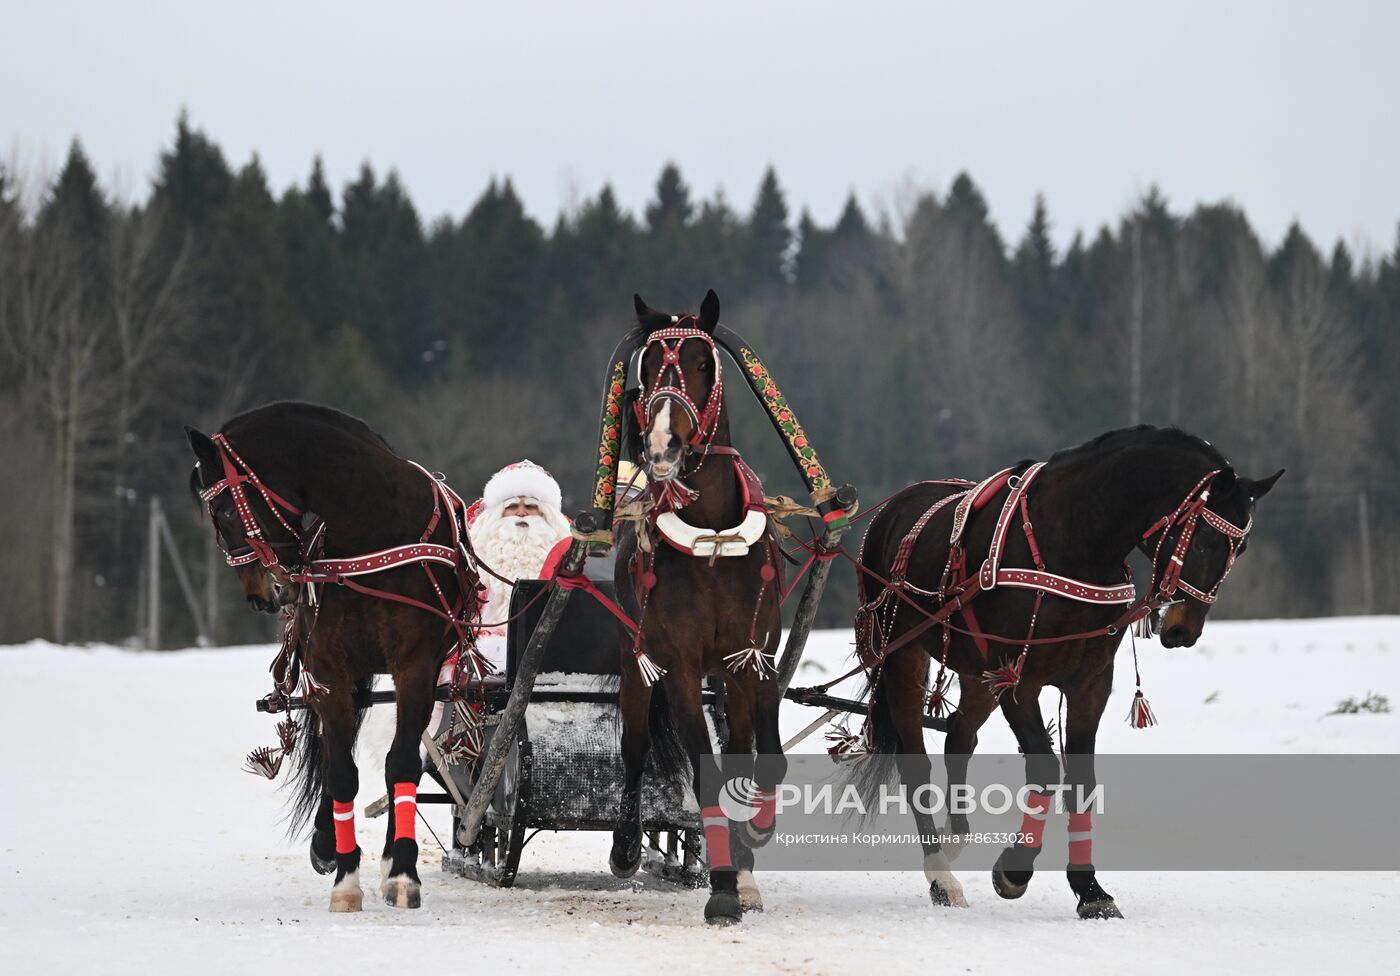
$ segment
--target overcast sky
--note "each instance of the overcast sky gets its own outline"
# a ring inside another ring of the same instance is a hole
[[[674,159],[698,196],[723,188],[732,203],[746,210],[765,166],[775,165],[794,215],[805,205],[821,223],[833,221],[848,191],[873,208],[899,206],[913,188],[944,189],[965,168],[984,191],[1003,234],[1019,236],[1037,192],[1045,193],[1059,241],[1115,218],[1154,182],[1177,209],[1232,197],[1271,243],[1296,219],[1327,247],[1338,238],[1380,252],[1394,246],[1400,203],[1400,2],[925,3],[501,3],[131,3],[3,0],[0,74],[0,147],[32,172],[58,165],[71,138],[79,136],[104,180],[142,197],[181,107],[239,164],[257,151],[276,189],[303,179],[318,152],[338,189],[368,160],[380,171],[395,167],[425,217],[464,213],[492,175],[510,175],[533,215],[544,221],[611,181],[624,205],[640,213],[663,163]]]

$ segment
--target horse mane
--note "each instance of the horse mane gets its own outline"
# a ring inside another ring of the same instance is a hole
[[[1108,431],[1078,446],[1058,451],[1049,458],[1049,463],[1055,465],[1067,465],[1104,458],[1118,452],[1144,449],[1170,452],[1178,457],[1198,459],[1209,468],[1219,469],[1221,473],[1214,484],[1213,493],[1222,498],[1236,496],[1240,480],[1227,458],[1210,442],[1175,426],[1163,427],[1143,424],[1137,426]],[[1242,495],[1236,500],[1247,510],[1250,500]]]
[[[1177,427],[1158,427],[1146,424],[1117,429],[1101,434],[1082,444],[1055,452],[1049,459],[1049,463],[1070,463],[1136,447],[1154,447],[1204,455],[1211,464],[1225,470],[1231,469],[1229,461],[1210,442]]]
[[[396,455],[391,445],[363,421],[335,408],[309,402],[289,401],[276,401],[257,407],[231,418],[220,428],[220,432],[226,433],[246,423],[282,423],[292,420],[322,424]],[[191,499],[198,508],[202,503],[201,493],[203,489],[198,466],[190,471],[188,488]]]
[[[232,418],[220,429],[225,431],[241,423],[268,420],[280,421],[297,420],[322,424],[373,444],[392,453],[397,453],[385,439],[362,420],[332,407],[303,401],[285,400],[265,404]]]

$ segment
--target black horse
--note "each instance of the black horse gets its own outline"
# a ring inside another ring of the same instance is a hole
[[[1049,799],[1042,789],[1060,783],[1060,771],[1039,702],[1041,689],[1052,685],[1066,696],[1066,783],[1089,795],[1096,784],[1094,761],[1096,733],[1111,690],[1115,655],[1129,622],[1137,616],[1155,621],[1165,647],[1192,646],[1233,560],[1245,549],[1255,504],[1283,472],[1260,481],[1239,477],[1215,447],[1179,430],[1142,426],[1110,432],[1034,467],[1025,461],[982,489],[942,481],[917,484],[897,494],[873,519],[863,544],[862,564],[889,584],[857,615],[858,650],[873,672],[869,731],[871,752],[898,755],[897,766],[905,783],[928,783],[930,771],[921,720],[926,707],[939,711],[948,683],[944,668],[960,675],[960,701],[948,721],[944,758],[950,786],[963,783],[979,729],[998,706],[1019,741],[1039,809],[1027,814],[1021,832],[1030,841],[1005,849],[994,870],[994,888],[1003,898],[1020,898],[1031,879]],[[1068,879],[1083,917],[1120,917],[1113,900],[1097,882],[1091,858],[1090,811],[1073,809]],[[967,904],[936,839],[924,845],[926,875],[936,904]],[[1154,561],[1149,593],[1135,598],[1125,563],[1135,549]],[[866,767],[867,785],[882,780],[889,766],[876,760]],[[1132,717],[1140,726],[1153,720],[1139,692]],[[949,833],[966,835],[967,816],[953,815]],[[937,834],[927,814],[921,814],[918,827],[927,838]],[[880,587],[858,568],[863,594]],[[941,664],[930,690],[930,661]],[[926,615],[947,614],[939,625]]]
[[[291,821],[294,833],[315,814],[310,856],[317,873],[335,872],[331,911],[357,911],[362,907],[353,807],[359,784],[352,750],[363,712],[359,701],[377,674],[393,675],[397,708],[397,730],[385,764],[386,788],[395,801],[381,860],[383,898],[391,905],[416,909],[421,900],[415,829],[416,791],[422,772],[418,743],[431,715],[440,668],[454,646],[460,646],[476,606],[476,576],[466,559],[459,498],[418,466],[396,455],[385,441],[360,421],[329,408],[280,401],[230,419],[213,437],[185,428],[197,461],[190,488],[203,502],[251,606],[270,613],[284,607],[290,619],[275,699],[300,691],[313,706],[301,723],[299,742],[283,742],[296,763],[298,780]],[[355,560],[372,553],[374,560],[333,565],[318,560]]]
[[[615,581],[625,610],[640,626],[640,636],[620,627],[624,646],[620,700],[625,781],[610,860],[612,871],[622,878],[635,872],[641,855],[640,784],[649,752],[659,770],[669,772],[689,762],[705,828],[712,892],[705,908],[706,920],[716,925],[738,922],[743,910],[762,907],[751,876],[752,850],[772,837],[776,786],[786,769],[778,726],[779,691],[773,666],[780,636],[778,550],[757,481],[732,447],[724,401],[721,360],[712,336],[719,317],[719,299],[710,290],[696,315],[659,313],[635,297],[638,326],[634,331],[633,381],[640,380],[640,394],[623,410],[622,441],[624,456],[635,456],[647,473],[649,510],[641,522],[620,527]],[[702,703],[702,683],[707,676],[723,677],[729,735],[724,749],[747,784],[757,815],[740,823],[734,845],[715,779],[700,775],[714,755]]]

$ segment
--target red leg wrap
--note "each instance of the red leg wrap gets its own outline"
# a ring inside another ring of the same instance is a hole
[[[1020,829],[1022,846],[1039,849],[1042,843],[1051,797],[1050,793],[1030,792],[1026,794],[1027,811],[1023,815],[1023,821]]]
[[[702,808],[702,819],[709,860],[710,870],[733,868],[730,850],[730,831],[728,818],[719,805]]]
[[[1092,815],[1090,811],[1069,814],[1068,840],[1069,864],[1092,864]]]
[[[394,802],[395,840],[402,839],[415,840],[416,798],[417,784],[401,782],[394,784]]]
[[[353,802],[342,803],[338,801],[333,801],[333,812],[336,848],[337,854],[349,854],[354,852],[357,847],[355,835],[354,812]]]
[[[776,809],[776,792],[770,791],[760,791],[756,794],[757,812],[752,822],[760,830],[766,831],[772,827],[774,821]]]

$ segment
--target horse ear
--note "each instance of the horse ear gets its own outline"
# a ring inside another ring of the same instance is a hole
[[[1246,479],[1240,479],[1241,485],[1252,500],[1256,500],[1266,495],[1280,477],[1285,473],[1285,469],[1281,469],[1267,478],[1257,481]]]
[[[214,470],[218,470],[219,460],[218,449],[210,437],[196,429],[186,425],[184,429],[189,444],[197,460],[202,464],[209,464]]]
[[[714,290],[710,288],[701,304],[699,320],[703,330],[712,335],[718,323],[720,312],[720,302]]]
[[[658,314],[655,310],[651,309],[639,294],[634,293],[634,306],[636,314],[639,320],[644,320]]]

